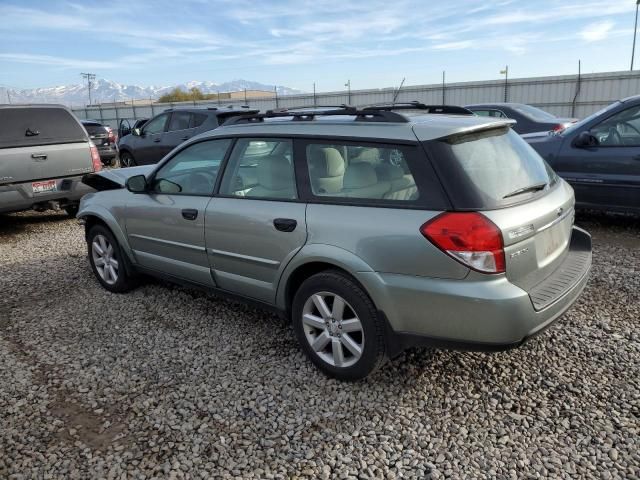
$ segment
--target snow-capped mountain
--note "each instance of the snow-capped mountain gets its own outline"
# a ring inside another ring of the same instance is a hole
[[[135,99],[155,99],[177,87],[186,90],[195,87],[199,88],[203,93],[211,93],[250,90],[258,90],[273,91],[274,86],[240,79],[222,83],[217,83],[209,81],[190,81],[183,84],[164,86],[150,86],[124,85],[107,79],[96,79],[93,84],[91,92],[92,103],[123,101]],[[0,87],[0,103],[10,102],[15,103],[61,103],[66,105],[79,106],[88,104],[88,93],[86,84],[76,84],[46,88],[24,89],[23,90]],[[278,95],[289,95],[303,92],[298,90],[283,86],[277,86]]]

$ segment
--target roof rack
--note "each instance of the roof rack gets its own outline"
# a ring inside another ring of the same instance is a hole
[[[423,110],[427,113],[432,114],[445,114],[468,115],[475,115],[472,111],[463,107],[452,105],[429,105],[416,101],[410,102],[392,103],[376,104],[363,108],[364,111],[381,111],[404,110]]]
[[[293,121],[311,121],[319,116],[323,117],[334,116],[356,116],[355,121],[374,122],[409,123],[409,120],[404,116],[395,112],[380,110],[360,110],[355,107],[346,105],[338,106],[315,106],[288,108],[269,110],[261,114],[240,115],[229,118],[224,124],[226,126],[240,124],[258,123],[263,121],[268,118],[276,118],[291,117]]]

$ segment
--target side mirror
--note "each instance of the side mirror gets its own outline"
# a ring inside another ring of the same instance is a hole
[[[126,187],[128,191],[138,194],[139,193],[146,193],[148,186],[146,178],[144,175],[136,175],[127,179],[126,183]]]
[[[576,137],[573,143],[575,147],[581,148],[585,148],[592,147],[599,145],[598,139],[592,134],[588,131],[583,131]]]
[[[135,128],[132,130],[132,134],[135,136],[141,136],[142,134],[142,132],[140,128]]]

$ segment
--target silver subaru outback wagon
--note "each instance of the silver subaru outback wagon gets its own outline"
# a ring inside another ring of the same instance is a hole
[[[346,108],[282,111],[238,116],[228,120],[224,126],[194,138],[173,150],[158,165],[103,172],[86,176],[85,182],[100,191],[84,196],[78,216],[85,224],[90,264],[99,282],[111,292],[126,292],[135,286],[140,274],[150,274],[187,285],[195,285],[274,308],[290,320],[303,351],[321,371],[343,380],[361,379],[408,347],[425,345],[464,349],[497,350],[517,346],[561,316],[576,300],[586,284],[591,262],[590,234],[574,225],[574,191],[512,130],[508,122],[463,115],[431,114],[387,108],[361,110]]]

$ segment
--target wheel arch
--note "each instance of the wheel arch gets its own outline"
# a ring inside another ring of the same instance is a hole
[[[97,206],[91,209],[83,208],[77,217],[84,222],[85,228],[85,239],[87,239],[90,229],[95,225],[102,225],[109,229],[116,239],[121,249],[127,256],[132,263],[134,259],[132,251],[129,246],[125,233],[113,215],[105,208],[101,206]]]
[[[335,270],[343,273],[363,289],[371,299],[375,306],[376,303],[369,291],[357,278],[356,272],[372,272],[372,268],[360,258],[351,252],[335,246],[315,244],[305,246],[294,258],[284,271],[280,280],[276,297],[277,308],[285,312],[287,318],[290,318],[291,307],[296,291],[305,280],[313,275],[326,270]]]

